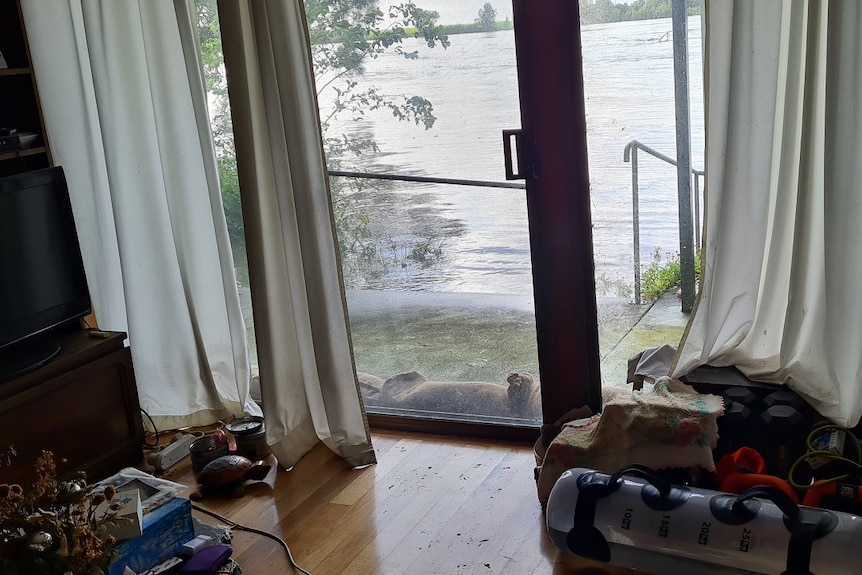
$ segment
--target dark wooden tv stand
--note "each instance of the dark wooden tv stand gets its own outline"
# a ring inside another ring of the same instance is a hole
[[[31,484],[34,478],[33,464],[43,449],[54,452],[58,473],[63,477],[80,470],[86,471],[88,480],[94,481],[107,477],[123,467],[138,465],[142,459],[144,435],[140,408],[130,351],[124,344],[126,334],[119,332],[101,332],[105,337],[94,337],[88,330],[78,330],[62,335],[60,352],[55,358],[40,368],[0,384],[0,454],[11,444],[17,453],[8,467],[0,460],[0,483]]]

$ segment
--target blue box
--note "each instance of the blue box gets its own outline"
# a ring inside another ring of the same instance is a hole
[[[177,497],[166,502],[143,516],[143,533],[139,537],[119,542],[116,548],[115,557],[108,570],[108,575],[121,575],[126,565],[135,572],[140,573],[155,566],[164,561],[180,554],[183,545],[195,537],[190,500]]]

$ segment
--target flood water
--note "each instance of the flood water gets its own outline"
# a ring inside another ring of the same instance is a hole
[[[520,127],[513,31],[451,35],[451,47],[427,49],[419,41],[405,43],[404,51],[419,50],[417,60],[390,53],[368,62],[360,82],[393,97],[418,95],[431,100],[437,120],[430,130],[395,118],[385,109],[342,118],[331,132],[374,139],[380,151],[358,160],[346,159],[340,169],[496,181],[504,181],[501,130]],[[583,26],[582,30],[593,231],[598,296],[621,295],[621,286],[633,285],[631,165],[622,160],[626,144],[634,139],[675,158],[674,77],[670,19]],[[360,207],[369,220],[369,227],[392,244],[420,240],[438,248],[440,256],[432,265],[414,265],[409,261],[374,277],[360,278],[353,286],[364,289],[531,295],[530,256],[524,191],[450,185],[395,182],[383,184],[365,195]],[[640,153],[640,225],[641,259],[646,265],[658,252],[664,260],[679,251],[676,168]],[[703,114],[699,16],[689,20],[689,72],[691,105],[692,167],[703,170]],[[323,114],[331,98],[324,90],[320,96]]]

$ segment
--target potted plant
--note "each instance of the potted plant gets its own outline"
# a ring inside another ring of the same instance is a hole
[[[17,484],[0,484],[0,575],[92,575],[108,568],[116,542],[113,537],[106,534],[106,527],[115,520],[119,504],[111,503],[116,493],[113,486],[88,485],[82,472],[72,480],[58,481],[53,452],[43,451],[35,464],[36,480],[28,492]],[[16,454],[11,446],[0,452],[0,465]]]

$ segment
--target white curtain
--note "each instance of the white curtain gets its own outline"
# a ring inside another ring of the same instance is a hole
[[[724,0],[707,2],[706,91],[707,109],[706,194],[704,264],[701,292],[680,347],[672,375],[684,375],[699,365],[736,366],[751,379],[787,385],[802,395],[823,415],[842,425],[855,425],[862,414],[862,260],[862,46],[862,4],[855,0]]]
[[[319,121],[313,74],[302,0],[220,0],[218,6],[235,138],[261,384],[261,391],[268,441],[281,466],[290,467],[320,440],[355,467],[376,461],[355,376]]]
[[[250,373],[244,323],[242,319],[208,123],[203,83],[194,45],[194,10],[186,1],[154,2],[143,0],[74,0],[21,2],[54,163],[64,167],[68,181],[96,315],[101,328],[128,332],[141,405],[161,429],[208,424],[230,415],[261,414],[250,396]]]

